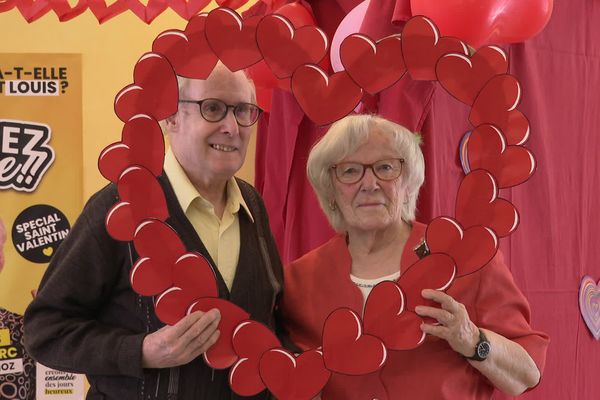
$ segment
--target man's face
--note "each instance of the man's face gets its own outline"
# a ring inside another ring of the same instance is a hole
[[[217,183],[231,178],[241,167],[244,161],[251,134],[253,128],[239,126],[233,114],[233,110],[229,109],[224,119],[218,122],[208,122],[202,117],[198,104],[180,103],[178,113],[168,120],[168,127],[172,149],[175,156],[193,182],[201,181],[205,184]],[[247,103],[251,102],[251,87],[245,76],[240,72],[234,74],[222,67],[215,70],[206,81],[196,80],[190,80],[180,95],[180,100],[192,100],[197,101],[209,98],[219,99],[230,105],[236,105],[243,102]]]
[[[0,272],[2,271],[4,264],[5,261],[4,256],[4,246],[7,236],[4,224],[3,223],[2,219],[0,219]]]

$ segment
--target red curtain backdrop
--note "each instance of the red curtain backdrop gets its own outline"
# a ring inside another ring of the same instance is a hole
[[[536,156],[538,168],[531,180],[517,188],[501,191],[499,195],[513,202],[520,212],[520,226],[501,246],[517,282],[531,303],[534,327],[548,333],[552,339],[543,380],[537,389],[520,397],[528,399],[597,399],[600,388],[600,341],[595,341],[580,316],[578,305],[578,288],[582,276],[589,275],[600,280],[600,236],[595,232],[600,220],[599,206],[600,162],[597,156],[600,142],[600,0],[555,0],[553,15],[548,25],[540,35],[524,43],[508,46],[511,73],[520,80],[523,90],[523,99],[519,108],[531,120],[532,136],[526,145]],[[257,184],[265,199],[274,232],[284,261],[289,262],[327,240],[332,232],[322,214],[305,175],[306,159],[311,146],[324,132],[310,122],[289,93],[280,91],[274,93],[271,116],[259,127],[257,157]],[[468,122],[468,108],[448,95],[438,83],[414,82],[408,76],[378,96],[378,113],[423,134],[426,160],[426,181],[420,197],[418,220],[426,223],[438,215],[452,215],[457,189],[462,173],[458,160],[458,143],[463,134],[472,128]],[[401,31],[403,22],[411,17],[409,0],[373,0],[360,30],[374,39]],[[332,38],[338,23],[360,1],[322,0],[309,2],[321,27]],[[495,398],[506,399],[498,393]]]

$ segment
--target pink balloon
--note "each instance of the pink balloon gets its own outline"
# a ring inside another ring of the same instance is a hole
[[[345,38],[354,33],[358,33],[365,16],[370,0],[364,0],[349,12],[340,23],[335,33],[331,44],[330,53],[331,65],[334,72],[338,72],[344,69],[344,68],[341,62],[340,53],[340,45]]]

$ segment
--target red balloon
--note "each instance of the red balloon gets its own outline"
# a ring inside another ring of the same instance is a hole
[[[432,19],[439,29],[442,36],[454,36],[477,48],[485,44],[515,43],[524,41],[536,35],[545,27],[549,20],[553,9],[553,0],[447,0],[443,1],[433,0],[411,0],[412,15],[423,15]]]

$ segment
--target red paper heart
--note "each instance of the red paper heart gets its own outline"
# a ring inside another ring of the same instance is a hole
[[[436,27],[430,19],[422,16],[417,16],[410,19],[406,24],[403,30],[402,37],[402,50],[404,61],[409,73],[414,80],[436,80],[437,78],[435,70],[437,61],[446,54],[453,53],[468,55],[468,50],[465,44],[456,38],[448,37],[441,37]]]
[[[424,332],[419,328],[424,321],[418,316],[412,312],[404,310],[404,297],[401,289],[395,282],[389,281],[384,281],[373,288],[367,299],[364,312],[364,324],[366,333],[380,338],[389,350],[408,350],[418,347],[423,341],[425,337]]]
[[[28,23],[31,23],[37,20],[46,14],[51,10],[51,6],[48,0],[22,0],[15,4],[21,14]]]
[[[260,358],[264,352],[274,348],[280,348],[281,344],[274,334],[264,325],[255,321],[249,321],[241,322],[234,331],[232,339],[232,345],[239,359],[231,368],[229,376],[229,383],[232,390],[237,394],[241,396],[252,396],[257,394],[264,390],[265,386],[260,376],[259,367]]]
[[[207,350],[203,355],[205,361],[211,368],[220,369],[224,369],[229,367],[239,359],[233,347],[231,338],[236,327],[243,321],[251,317],[245,310],[226,300],[214,297],[205,297],[197,300],[189,307],[188,314],[197,311],[206,312],[215,308],[219,310],[221,317],[218,327],[220,335],[216,343]]]
[[[236,71],[250,66],[260,61],[262,57],[256,42],[256,28],[262,17],[256,16],[243,20],[235,11],[225,8],[217,8],[210,12],[207,17],[205,31],[208,42],[213,51],[228,69],[232,71]]]
[[[165,55],[173,67],[177,75],[195,79],[205,79],[209,76],[217,62],[219,60],[208,44],[205,34],[205,28],[207,13],[202,13],[191,18],[184,32],[177,30],[169,30],[162,33],[153,41],[153,51]]]
[[[148,219],[141,223],[136,229],[133,241],[136,252],[143,257],[149,257],[157,261],[173,266],[178,259],[184,255],[186,248],[175,230],[167,224],[159,220],[153,219]]]
[[[344,70],[330,76],[317,65],[302,65],[296,69],[292,77],[291,84],[292,91],[296,99],[306,114],[318,125],[326,125],[344,117],[354,109],[361,100],[363,92]]]
[[[283,349],[271,349],[263,354],[260,360],[259,368],[261,378],[268,389],[278,400],[295,400],[312,399],[319,394],[326,384],[331,376],[331,372],[326,369],[321,352],[317,350],[309,350],[296,357],[288,351]]]
[[[172,9],[185,20],[189,20],[200,11],[204,9],[210,2],[210,0],[192,0],[188,1],[184,0],[170,0],[169,7]]]
[[[514,231],[517,227],[519,222],[519,216],[515,207],[508,201],[498,197],[498,189],[495,181],[491,175],[485,170],[477,170],[471,172],[463,178],[458,191],[456,205],[456,219],[464,228],[468,228],[479,225],[489,227],[495,232],[498,237],[503,237],[508,235]]]
[[[117,0],[108,7],[105,0],[87,0],[89,7],[91,11],[96,17],[99,23],[101,24],[118,15],[128,10],[127,0]]]
[[[381,340],[374,336],[364,334],[360,318],[355,312],[347,308],[338,308],[330,314],[325,322],[323,330],[323,352],[326,368],[331,371],[347,375],[363,375],[377,371],[384,365],[387,359],[387,349]]]
[[[175,74],[171,65],[165,57],[156,53],[146,53],[137,61],[134,71],[134,83],[127,86],[118,93],[115,99],[115,113],[125,123],[136,114],[147,114],[158,120],[162,120],[176,113],[178,108],[178,86]]]
[[[215,274],[213,269],[208,262],[202,255],[195,253],[186,253],[179,258],[176,262],[173,269],[173,282],[174,286],[179,287],[195,299],[206,297],[214,297],[218,296],[218,291]]]
[[[156,176],[161,175],[163,166],[164,156],[164,138],[160,126],[156,120],[147,115],[140,114],[131,118],[124,126],[122,136],[122,141],[114,143],[106,147],[101,153],[98,160],[98,168],[103,176],[112,182],[117,182],[119,177],[124,170],[133,165],[139,165],[145,167]]]
[[[88,9],[88,4],[87,0],[78,0],[76,5],[72,8],[68,0],[49,0],[49,4],[50,4],[54,12],[57,16],[60,22],[65,22],[70,20],[78,16],[84,12]]]
[[[585,276],[581,281],[579,293],[579,305],[582,316],[588,328],[596,340],[600,340],[600,282],[596,283],[590,276]]]
[[[140,257],[133,266],[130,273],[130,283],[133,290],[137,293],[143,296],[153,296],[163,292],[173,286],[173,265],[159,262],[148,257]]]
[[[436,69],[437,78],[442,86],[453,96],[465,104],[472,105],[478,94],[489,80],[495,76],[506,73],[508,69],[508,60],[507,56],[503,50],[496,46],[487,46],[479,49],[470,57],[460,54],[448,54],[440,58],[437,64]]]
[[[155,311],[159,320],[168,325],[175,325],[180,320],[185,317],[190,306],[195,299],[188,293],[177,287],[171,287],[161,294],[155,301]]]
[[[475,226],[465,230],[454,220],[448,217],[438,217],[431,221],[427,228],[426,235],[426,239],[427,245],[432,253],[443,253],[449,255],[455,261],[457,270],[456,278],[475,272],[487,264],[493,258],[497,251],[498,247],[498,240],[495,234],[491,229],[481,226]]]
[[[145,5],[138,0],[126,0],[128,6],[131,12],[132,12],[142,21],[149,24],[160,14],[165,11],[168,5],[166,0],[148,0],[147,5]]]
[[[127,169],[121,176],[117,185],[119,194],[121,201],[117,203],[108,211],[105,222],[108,234],[116,240],[125,241],[129,241],[133,239],[135,231],[139,224],[144,220],[150,218],[154,218],[163,221],[169,216],[164,194],[160,185],[156,180],[150,171],[142,167],[135,166]]]
[[[340,47],[340,55],[341,61],[345,69],[352,79],[369,94],[375,94],[392,85],[396,82],[405,74],[406,70],[402,53],[402,40],[399,34],[389,36],[379,40],[375,44],[369,37],[359,34],[354,34],[345,38]]]
[[[456,266],[454,260],[446,254],[432,253],[413,264],[405,271],[402,274],[398,280],[398,284],[402,290],[405,296],[406,308],[412,312],[416,306],[421,305],[431,306],[437,303],[424,299],[420,293],[424,289],[446,290],[452,283],[456,274]]]
[[[474,127],[485,123],[497,126],[505,136],[507,144],[512,145],[520,145],[526,142],[529,136],[530,130],[529,120],[520,111],[516,109],[521,100],[521,88],[519,83],[513,75],[504,74],[495,77],[488,81],[475,100],[469,118]]]
[[[326,34],[320,29],[314,26],[306,26],[295,30],[291,22],[281,15],[274,14],[264,17],[258,25],[256,32],[257,43],[266,63],[277,78],[281,79],[290,77],[298,66],[305,64],[318,64],[327,53],[328,41]]]
[[[14,8],[19,0],[7,0],[0,2],[0,13],[8,11]]]
[[[483,124],[476,128],[471,134],[468,139],[467,146],[467,152],[469,164],[471,169],[486,169],[495,179],[499,188],[506,188],[518,185],[528,180],[534,172],[536,167],[536,162],[532,153],[527,149],[521,146],[515,145],[507,146],[506,140],[500,131],[494,125]]]

